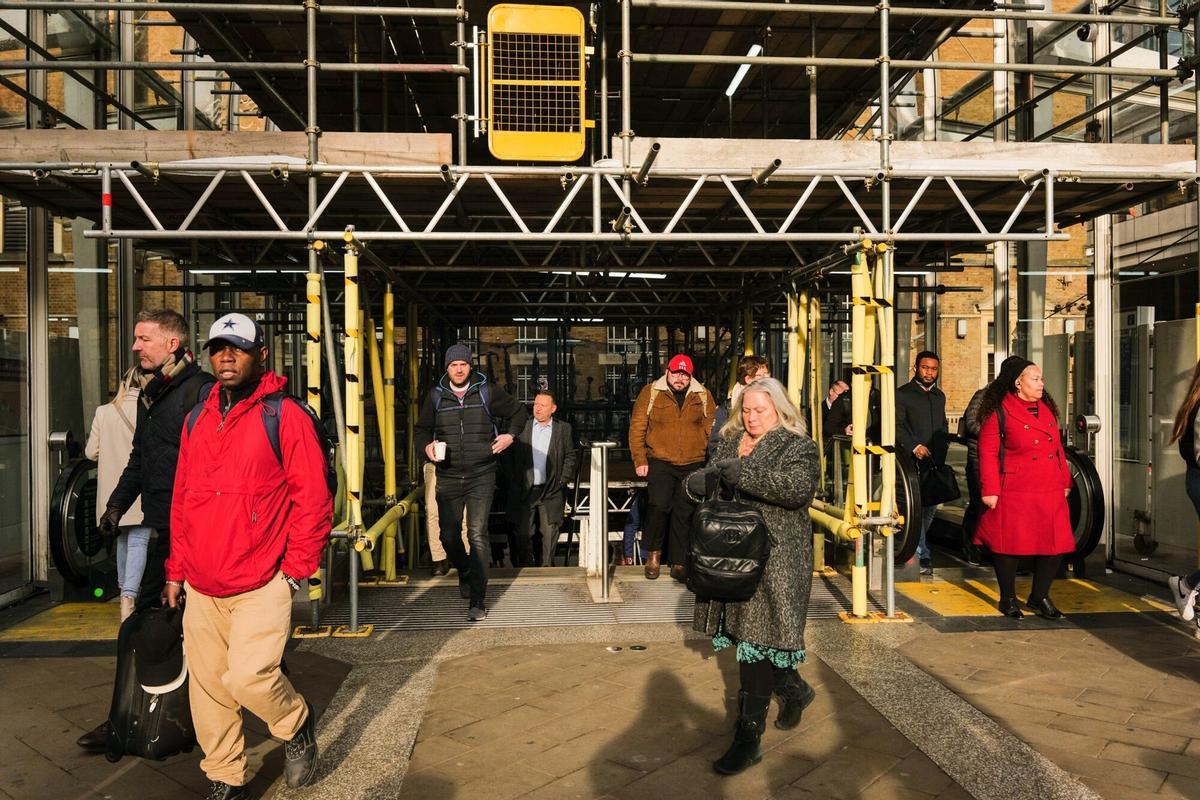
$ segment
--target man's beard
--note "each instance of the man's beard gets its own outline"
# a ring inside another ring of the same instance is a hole
[[[469,384],[469,380],[464,380],[464,382],[460,384],[451,379],[451,388],[455,390],[462,390],[467,388]]]
[[[918,382],[926,387],[930,387],[934,385],[937,381],[936,377],[928,379],[922,377],[918,377]]]

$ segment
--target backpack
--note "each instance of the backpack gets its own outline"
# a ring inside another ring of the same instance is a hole
[[[261,400],[261,418],[269,442],[279,464],[283,467],[283,460],[280,441],[279,422],[284,400],[289,400],[305,412],[311,422],[325,457],[325,474],[327,486],[331,495],[336,497],[338,488],[337,467],[337,444],[314,411],[306,402],[283,391],[278,391],[265,395]],[[197,401],[186,418],[186,429],[189,436],[204,409],[204,404],[215,383],[210,383],[200,390]]]

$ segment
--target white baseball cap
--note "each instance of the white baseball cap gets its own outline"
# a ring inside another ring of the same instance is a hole
[[[238,313],[229,313],[217,319],[210,328],[205,347],[211,350],[214,344],[221,342],[226,342],[246,351],[265,345],[265,337],[262,328],[254,321],[244,314]]]

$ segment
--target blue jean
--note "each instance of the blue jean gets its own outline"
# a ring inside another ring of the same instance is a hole
[[[489,519],[495,488],[495,471],[489,471],[482,475],[466,478],[438,475],[436,492],[439,516],[441,542],[452,564],[458,572],[460,582],[467,582],[470,587],[470,604],[482,608],[486,595],[491,552],[489,533]],[[470,551],[468,555],[462,540],[462,522],[464,507],[467,515],[467,529]]]
[[[934,505],[922,508],[922,518],[918,544],[916,552],[919,561],[931,560],[931,551],[927,543],[927,533],[935,517],[938,506]]]
[[[626,522],[623,529],[624,533],[623,540],[623,556],[631,559],[634,555],[637,536],[637,532],[642,529],[642,505],[644,501],[644,493],[638,491],[636,495],[631,499]],[[643,561],[646,556],[646,551],[643,546],[642,551]]]
[[[151,528],[140,526],[121,527],[116,543],[116,559],[120,596],[133,598],[137,596],[147,559],[147,553],[151,532]]]

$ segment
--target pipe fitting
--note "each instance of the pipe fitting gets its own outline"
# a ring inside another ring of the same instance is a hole
[[[765,167],[753,171],[752,178],[756,185],[765,185],[768,181],[770,177],[782,164],[781,159],[776,158]]]

